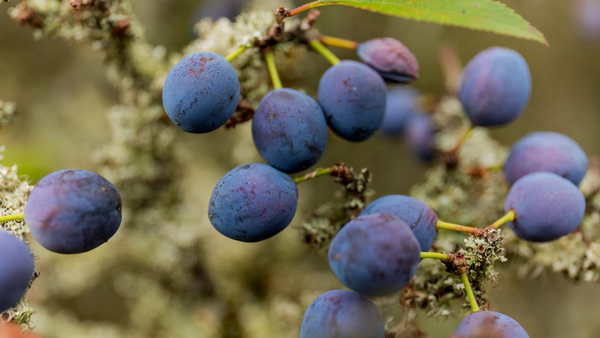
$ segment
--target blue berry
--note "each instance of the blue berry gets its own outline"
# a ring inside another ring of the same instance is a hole
[[[308,96],[295,90],[285,88],[272,91],[265,95],[255,113],[252,123],[252,130],[254,142],[261,156],[270,164],[276,168],[285,172],[295,173],[309,168],[319,161],[325,150],[327,143],[327,124],[323,112],[317,102]]]
[[[474,126],[496,126],[506,124],[513,121],[519,117],[527,105],[531,92],[531,78],[527,62],[517,51],[499,47],[493,47],[480,52],[468,63],[461,76],[458,96],[465,111]]]
[[[67,254],[75,254],[87,252],[107,242],[118,231],[121,221],[121,196],[113,184],[98,174],[83,170],[67,170],[51,173],[40,180],[31,193],[24,210],[24,218],[31,231],[32,236],[45,248],[56,253]]]
[[[530,173],[542,171],[551,172],[559,175],[578,185],[585,175],[588,165],[588,159],[585,153],[576,142],[564,135],[552,132],[534,132],[520,139],[512,148],[509,156],[504,166],[504,170],[507,181],[511,185],[520,178]]]
[[[350,291],[338,290],[333,290],[323,294],[314,300],[305,312],[300,332],[300,338],[384,338],[384,326],[382,314],[374,303],[365,297]]]
[[[386,91],[385,83],[379,74],[368,66],[356,61],[344,60],[328,69],[321,78],[318,90],[318,98],[330,128],[339,136],[350,141],[363,141],[367,139],[380,129],[384,119],[386,104]]]
[[[514,210],[517,218],[509,225],[520,238],[535,242],[549,242],[572,232],[579,226],[583,218],[586,206],[586,201],[581,191],[572,182],[553,173],[543,172],[537,172],[526,175],[515,182],[506,198],[505,211]]]
[[[408,196],[400,195],[389,195],[380,198],[372,202],[364,209],[360,215],[379,214],[388,214],[397,217],[409,226],[418,241],[420,245],[421,251],[425,252],[429,251],[433,242],[437,235],[436,225],[437,221],[437,216],[434,211],[420,201]]]
[[[411,82],[419,78],[419,65],[416,58],[407,47],[397,40],[392,38],[377,38],[359,44],[357,48],[357,54],[364,63],[370,66],[374,69],[388,82],[405,83]]]
[[[201,52],[187,56],[171,69],[165,81],[162,95],[164,108],[170,119],[182,130],[192,133],[205,133],[210,132],[224,125],[236,110],[239,101],[240,91],[240,86],[235,69],[225,58],[217,54],[208,52]]]
[[[404,132],[411,116],[415,114],[419,114],[420,110],[418,106],[418,96],[421,94],[416,90],[410,87],[402,86],[395,86],[388,89],[386,111],[384,121],[382,126],[380,132],[388,136],[401,136]]]
[[[13,235],[0,229],[0,313],[8,310],[14,307],[24,295],[28,287],[34,272],[34,266],[32,254],[26,244]]]
[[[525,330],[513,319],[503,314],[490,311],[480,311],[469,314],[461,323],[452,336],[452,338],[529,338],[529,337]]]
[[[420,247],[419,243],[406,223],[394,216],[385,214],[372,214],[358,217],[344,226],[332,241],[328,254],[330,267],[338,279],[347,287],[354,291],[366,296],[385,296],[397,292],[408,284],[416,272],[420,259]]]
[[[407,123],[404,136],[405,141],[413,153],[425,161],[432,160],[436,152],[435,139],[436,131],[429,115],[421,114],[415,114],[410,117]]]
[[[575,7],[574,10],[574,20],[581,37],[585,40],[590,43],[596,44],[600,42],[600,3],[596,0],[578,0],[572,3]]]
[[[248,0],[209,0],[207,1],[203,1],[198,8],[194,16],[194,21],[198,22],[202,19],[207,17],[215,21],[223,17],[227,18],[232,21],[234,20],[236,16],[240,14],[243,8]]]
[[[230,238],[245,242],[255,242],[267,239],[279,233],[289,225],[295,215],[298,199],[298,191],[296,185],[291,177],[270,166],[263,164],[245,164],[237,167],[230,171],[218,182],[211,195],[208,212],[210,221],[217,231]]]

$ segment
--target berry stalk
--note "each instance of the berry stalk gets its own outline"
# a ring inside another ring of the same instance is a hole
[[[274,59],[273,53],[274,52],[270,51],[264,55],[272,81],[274,89],[280,89],[283,87],[278,73]]]
[[[352,50],[356,50],[358,46],[358,42],[350,40],[335,37],[327,36],[322,36],[320,40],[324,45],[331,46],[348,49]]]
[[[17,220],[21,220],[24,218],[24,214],[22,213],[18,213],[16,214],[1,216],[0,218],[0,222],[4,222]]]
[[[315,50],[328,60],[332,65],[335,65],[342,61],[326,47],[318,40],[314,39],[309,41],[309,45]]]
[[[234,51],[225,57],[225,59],[229,62],[233,61],[236,58],[244,52],[248,47],[246,46],[240,46]]]
[[[318,169],[310,173],[305,174],[304,176],[297,177],[293,179],[296,184],[321,176],[330,175],[332,171],[332,167],[327,167],[329,168],[324,168]]]
[[[494,229],[497,229],[504,224],[510,221],[514,221],[516,218],[516,212],[515,214],[514,210],[509,210],[509,212],[505,215],[493,223],[493,224],[489,226]]]
[[[438,259],[444,261],[445,261],[448,259],[448,255],[442,253],[426,252],[421,252],[420,256],[422,257],[420,258],[427,258]]]
[[[465,287],[466,292],[473,312],[479,312],[480,310],[475,297],[467,275],[466,273],[460,275],[460,277]]]
[[[456,231],[468,233],[474,235],[479,235],[483,234],[483,230],[479,229],[480,228],[466,226],[450,223],[445,222],[438,220],[436,223],[436,230],[443,229]]]

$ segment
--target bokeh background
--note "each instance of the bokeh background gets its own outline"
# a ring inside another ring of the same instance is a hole
[[[328,270],[325,260],[305,245],[291,226],[280,235],[254,247],[221,238],[206,219],[207,202],[214,185],[222,175],[245,159],[259,158],[248,139],[248,125],[241,125],[232,131],[221,130],[205,135],[181,135],[178,146],[182,181],[185,185],[187,220],[204,240],[191,244],[206,271],[198,273],[201,286],[178,293],[199,304],[186,304],[184,309],[174,309],[161,292],[145,294],[146,306],[167,317],[177,312],[174,322],[186,327],[187,337],[297,337],[297,332],[290,332],[308,304],[320,293],[340,286]],[[578,2],[553,0],[509,0],[504,2],[545,34],[550,47],[534,42],[482,32],[404,20],[344,7],[324,7],[317,26],[324,34],[361,41],[377,37],[395,37],[409,47],[419,60],[421,77],[413,86],[425,93],[444,92],[444,77],[438,61],[438,50],[443,43],[455,47],[463,64],[481,50],[496,45],[509,47],[521,53],[530,64],[534,90],[528,108],[516,122],[493,130],[492,135],[507,146],[530,131],[556,131],[569,135],[591,156],[600,155],[600,43],[582,33],[577,23]],[[7,145],[3,165],[19,164],[19,174],[27,175],[33,183],[52,171],[67,168],[95,170],[91,154],[111,139],[106,113],[118,102],[119,94],[107,81],[105,66],[91,46],[62,40],[34,40],[29,28],[20,28],[5,12],[20,1],[0,5],[0,100],[17,102],[19,113],[12,124],[0,131],[0,144]],[[60,256],[45,252],[34,244],[34,249],[39,252],[42,276],[36,281],[28,296],[31,306],[39,312],[34,318],[39,332],[49,337],[121,337],[141,325],[153,326],[154,320],[140,320],[146,314],[130,307],[126,297],[131,288],[146,291],[131,270],[107,271],[88,266],[78,257]],[[533,338],[552,337],[600,337],[599,307],[600,293],[596,285],[576,284],[550,273],[535,280],[520,280],[505,271],[492,291],[493,308],[518,320]],[[415,158],[401,141],[375,137],[363,143],[349,143],[331,134],[326,154],[318,165],[325,166],[341,160],[356,168],[368,167],[374,174],[373,186],[378,196],[407,193],[410,187],[421,180],[428,165]],[[200,0],[131,0],[135,13],[146,29],[146,37],[151,44],[165,46],[168,52],[179,51],[193,39],[192,27]],[[319,78],[329,64],[319,56],[309,54],[300,71],[284,77],[284,85],[303,89],[311,95],[315,95]],[[293,224],[297,225],[317,206],[332,199],[336,186],[326,178],[301,186],[301,206]],[[448,337],[464,316],[460,312],[448,319],[433,319],[420,315],[421,327],[433,338]],[[122,276],[87,286],[73,282],[87,283],[87,268],[99,280],[105,280],[105,275]],[[141,333],[140,337],[169,337],[162,328]],[[85,255],[103,257],[111,248],[110,243]],[[275,9],[280,1],[254,1],[254,6]],[[353,52],[333,48],[340,58],[357,59]],[[174,224],[162,223],[147,231],[168,232]],[[179,264],[187,257],[174,254],[166,264]],[[153,247],[139,250],[165,250],[160,256],[169,255],[169,248]],[[122,239],[115,244],[127,245],[128,241]],[[63,282],[68,286],[54,285]]]

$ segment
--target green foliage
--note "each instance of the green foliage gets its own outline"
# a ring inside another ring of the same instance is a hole
[[[540,42],[548,46],[548,44],[543,34],[511,9],[499,2],[487,0],[365,0],[336,0],[330,1],[320,0],[302,6],[302,10],[329,5],[340,5],[353,7],[389,15],[415,20],[462,27],[492,32]]]

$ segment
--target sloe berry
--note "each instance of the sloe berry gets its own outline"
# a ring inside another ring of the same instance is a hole
[[[364,209],[360,215],[379,214],[388,214],[397,217],[409,226],[418,241],[420,245],[421,251],[425,252],[429,251],[433,242],[437,235],[436,225],[437,221],[437,216],[433,210],[418,200],[408,196],[400,195],[389,195],[380,198],[372,202]]]
[[[435,141],[435,137],[436,131],[429,115],[421,114],[413,114],[408,120],[404,136],[405,141],[414,154],[415,154],[425,161],[431,160],[434,156],[436,152]]]
[[[252,131],[254,142],[261,156],[270,164],[276,168],[285,172],[298,172],[309,168],[319,161],[325,150],[327,143],[327,122],[319,104],[310,97],[295,90],[285,88],[272,91],[265,95],[256,111],[252,121]]]
[[[545,172],[536,172],[524,176],[516,181],[508,194],[505,204],[505,211],[514,210],[516,217],[515,221],[511,222],[510,226],[520,238],[535,242],[549,242],[572,232],[579,226],[585,214],[586,202],[581,190],[570,181],[553,173]]]
[[[325,293],[316,298],[307,309],[304,315],[300,332],[300,338],[383,338],[384,334],[384,326],[382,314],[374,303],[365,297],[353,292],[342,290],[333,290]]]
[[[419,114],[420,110],[418,106],[418,97],[420,93],[416,90],[410,87],[404,86],[395,86],[388,89],[386,110],[384,120],[380,132],[388,136],[401,136],[404,132],[411,116],[415,114]]]
[[[348,60],[344,60],[328,69],[321,77],[318,90],[318,98],[330,128],[339,136],[350,141],[364,141],[373,135],[381,126],[385,117],[386,97],[387,90],[383,80],[379,74],[369,67],[359,62]]]
[[[192,133],[205,133],[213,131],[225,124],[235,111],[239,102],[240,86],[236,72],[230,63],[223,57],[217,54],[208,52],[200,52],[185,57],[171,69],[165,81],[162,96],[164,108],[170,119],[182,130]]]
[[[542,171],[551,172],[563,177],[578,185],[585,175],[588,165],[588,159],[585,153],[576,142],[563,134],[552,132],[536,132],[527,135],[515,143],[504,166],[504,172],[508,183],[512,185],[518,179],[530,173]]]
[[[463,320],[452,336],[452,338],[529,338],[529,336],[517,321],[503,314],[490,311],[479,311],[470,314]]]
[[[332,241],[328,255],[330,267],[338,279],[347,287],[354,291],[366,296],[385,296],[397,292],[408,284],[416,272],[420,259],[420,244],[406,223],[394,216],[386,214],[372,214],[358,217],[344,226]]]
[[[121,221],[121,213],[122,203],[120,194],[113,184],[98,174],[83,170],[74,170],[66,169],[49,174],[40,180],[36,185],[30,195],[24,210],[24,218],[31,231],[32,236],[45,248],[56,253],[67,254],[75,254],[87,252],[107,242],[118,231]]]
[[[523,57],[516,51],[499,47],[493,47],[485,50],[476,55],[467,65],[461,75],[458,96],[472,124],[476,126],[496,126],[505,124],[513,121],[519,117],[525,108],[529,100],[531,92],[531,77],[527,63]]]
[[[364,63],[370,66],[378,72],[385,80],[390,82],[405,83],[411,82],[419,78],[419,65],[416,58],[407,47],[397,40],[392,38],[377,38],[360,43],[357,48],[357,54]]]
[[[0,313],[8,310],[14,307],[24,295],[28,287],[34,272],[34,264],[32,255],[26,244],[13,235],[6,231],[0,230]]]
[[[230,171],[218,182],[211,195],[208,212],[210,221],[217,231],[232,239],[245,242],[255,242],[267,239],[279,233],[289,225],[295,215],[298,199],[298,192],[297,187],[291,177],[270,166],[263,164],[245,164],[237,167]]]

